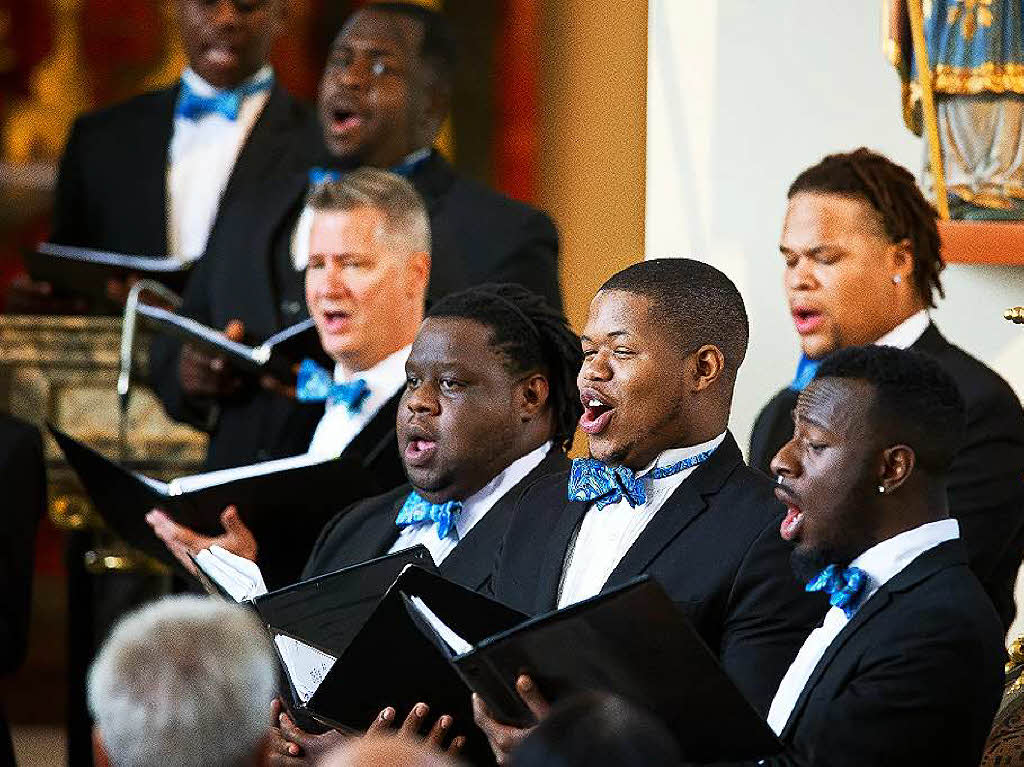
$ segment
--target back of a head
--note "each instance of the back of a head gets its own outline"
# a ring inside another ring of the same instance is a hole
[[[457,767],[460,763],[421,742],[398,735],[369,735],[365,737],[351,739],[319,760],[316,767]]]
[[[683,347],[680,352],[694,351],[701,345],[712,344],[719,348],[725,358],[725,368],[729,378],[733,380],[746,354],[749,332],[748,320],[743,299],[735,285],[723,272],[704,262],[683,258],[663,258],[638,262],[613,275],[601,287],[601,291],[623,291],[643,296],[649,300],[652,318],[666,328]]]
[[[517,375],[539,370],[547,377],[549,385],[549,404],[553,414],[553,441],[566,449],[570,447],[582,409],[576,384],[576,376],[582,363],[582,350],[578,336],[571,330],[563,313],[551,307],[543,297],[515,283],[481,285],[442,298],[427,310],[427,317],[457,317],[472,320],[489,328],[492,333],[491,345],[502,353],[512,374]]]
[[[270,725],[269,705],[276,691],[276,668],[266,635],[255,615],[241,607],[201,596],[166,597],[123,618],[107,639],[91,667],[88,680],[88,705],[111,765],[118,767],[158,766],[163,767],[237,767],[252,763]]]
[[[914,257],[913,278],[918,294],[926,306],[935,306],[934,293],[944,296],[939,274],[945,268],[937,225],[937,212],[924,196],[910,171],[878,153],[863,147],[850,152],[829,155],[799,174],[788,190],[787,199],[801,193],[830,194],[862,200],[877,212],[887,236],[894,243],[906,239],[910,241]]]
[[[966,412],[963,399],[954,380],[935,360],[919,352],[891,347],[871,345],[844,348],[825,358],[816,372],[815,379],[834,378],[866,381],[874,387],[873,430],[884,436],[888,442],[906,444],[914,450],[917,468],[935,477],[944,477],[964,440],[966,429]]]
[[[677,743],[664,725],[649,713],[617,697],[601,693],[587,693],[575,697],[555,707],[513,753],[511,764],[515,767],[673,767],[682,762]]]

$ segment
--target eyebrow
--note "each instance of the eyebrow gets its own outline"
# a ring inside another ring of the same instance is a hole
[[[626,330],[614,330],[616,331],[611,331],[604,335],[607,338],[613,338],[630,335],[630,332]],[[581,341],[593,342],[594,339],[586,335],[581,335],[580,338]]]
[[[817,245],[804,251],[799,251],[812,257],[821,253],[821,252],[831,250],[839,252],[845,252],[842,247],[834,244],[825,244],[821,245]],[[792,253],[796,253],[797,251],[780,243],[779,246],[779,251],[784,254]]]

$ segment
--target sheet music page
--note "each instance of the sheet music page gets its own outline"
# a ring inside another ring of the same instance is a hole
[[[215,545],[196,554],[196,562],[206,575],[216,582],[238,602],[249,600],[267,593],[267,589],[261,571],[255,563],[234,554],[219,546]]]
[[[173,479],[168,485],[168,492],[172,495],[179,495],[197,490],[238,480],[317,464],[330,459],[305,453],[299,455],[242,466]]]
[[[276,634],[274,640],[293,686],[301,702],[306,703],[311,698],[325,678],[337,659],[288,635]]]
[[[442,639],[451,649],[455,655],[462,655],[471,651],[474,647],[459,635],[439,618],[418,596],[411,596],[410,600],[413,605],[434,629]]]

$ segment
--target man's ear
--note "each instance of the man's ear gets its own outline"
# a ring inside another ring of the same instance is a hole
[[[547,407],[550,390],[548,380],[539,373],[534,373],[517,384],[516,404],[518,405],[521,421],[525,423],[534,419]]]
[[[890,277],[899,277],[905,285],[912,286],[914,258],[913,243],[907,237],[893,245],[890,254]]]
[[[707,344],[696,350],[693,355],[693,391],[700,391],[705,389],[721,377],[725,369],[725,359],[720,349],[716,345]]]
[[[414,251],[409,257],[407,264],[409,272],[409,298],[415,300],[426,295],[430,275],[431,263],[431,255],[425,251]]]
[[[883,451],[878,482],[880,488],[887,494],[896,490],[910,477],[915,467],[916,457],[912,448],[906,445],[899,444],[887,448]]]

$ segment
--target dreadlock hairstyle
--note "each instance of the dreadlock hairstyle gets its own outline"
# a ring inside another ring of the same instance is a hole
[[[934,292],[945,297],[939,274],[945,268],[937,226],[937,213],[923,195],[910,171],[882,155],[862,147],[851,152],[829,155],[813,166],[800,173],[789,188],[788,199],[801,192],[833,194],[864,200],[878,213],[886,235],[894,243],[906,239],[910,241],[913,252],[913,278],[916,289],[927,306],[935,307]]]
[[[582,353],[579,338],[569,327],[563,314],[549,305],[544,298],[517,284],[486,284],[446,296],[431,306],[427,312],[427,317],[455,317],[473,320],[491,329],[491,346],[499,351],[506,360],[506,368],[513,376],[539,371],[547,377],[549,385],[549,402],[554,418],[553,440],[565,450],[570,448],[582,409],[576,384],[576,376],[582,364]]]

